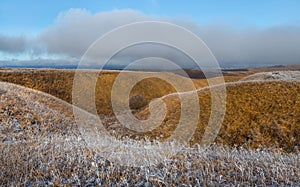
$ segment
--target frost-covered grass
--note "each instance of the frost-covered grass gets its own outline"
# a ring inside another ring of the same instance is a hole
[[[184,149],[174,156],[170,158],[166,158],[160,163],[154,166],[134,167],[122,166],[113,163],[102,157],[93,149],[88,149],[84,142],[74,136],[54,136],[46,138],[42,137],[38,138],[34,137],[31,141],[8,142],[0,144],[0,183],[3,185],[24,185],[28,186],[59,185],[69,184],[74,185],[86,185],[131,186],[135,185],[140,186],[187,186],[218,185],[236,185],[240,184],[248,186],[261,185],[300,185],[300,154],[285,153],[268,150],[257,150],[238,148],[230,148],[218,145],[214,145],[205,149],[200,148],[188,149]]]
[[[300,79],[300,71],[276,71],[272,72],[263,72],[254,74],[243,78],[241,81],[259,80],[290,80],[299,81]]]
[[[73,123],[72,112],[72,107],[46,95],[9,85],[1,84],[0,97],[0,156],[0,184],[6,186],[56,186],[69,185],[135,186],[207,186],[225,185],[236,186],[240,184],[246,186],[283,185],[300,186],[300,156],[298,147],[299,143],[299,125],[298,121],[299,111],[298,93],[300,88],[297,82],[269,82],[260,84],[244,83],[247,87],[237,86],[231,88],[228,95],[233,95],[228,100],[227,117],[217,139],[222,144],[214,145],[206,149],[200,148],[185,148],[173,156],[164,158],[157,164],[152,166],[132,167],[120,165],[105,159],[103,154],[99,154],[96,148],[90,147],[80,138],[83,133],[77,130],[78,126]],[[234,147],[234,144],[245,145],[245,141],[266,147],[271,147],[268,141],[280,140],[278,147],[283,149],[258,149],[250,144],[251,148]],[[149,148],[147,153],[158,157],[161,150],[165,152],[178,148],[157,142],[158,149]],[[119,150],[134,150],[136,141],[124,138],[125,146],[120,145]],[[138,156],[127,155],[119,159],[125,161],[131,158],[133,163],[144,159],[146,163],[148,157],[142,155]],[[253,123],[245,123],[242,119],[247,117]],[[104,144],[103,139],[98,139],[97,143]],[[288,153],[283,153],[288,144],[291,149],[286,149]],[[269,107],[276,100],[279,104]],[[259,111],[263,112],[261,116],[256,115]],[[104,151],[112,151],[107,147]],[[159,130],[159,132],[171,132]],[[92,140],[96,137],[90,136]],[[242,97],[232,97],[237,95]],[[169,105],[174,109],[174,105]],[[201,135],[200,131],[197,135]]]

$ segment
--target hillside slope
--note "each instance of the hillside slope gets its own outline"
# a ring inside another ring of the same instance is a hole
[[[0,81],[13,83],[47,93],[70,103],[72,103],[72,89],[75,70],[44,69],[43,69],[2,69],[0,72]],[[114,81],[119,74],[119,71],[103,71],[98,77],[95,93],[95,102],[98,114],[110,115],[113,113],[111,105],[111,92]],[[139,82],[139,83],[134,86],[129,96],[141,95],[148,102],[155,98],[157,98],[176,92],[175,88],[167,82],[157,78],[149,78]],[[94,76],[96,72],[91,70],[81,70],[82,82],[82,89],[89,85],[91,76]],[[197,89],[207,86],[208,84],[205,79],[193,79],[194,84]],[[172,76],[174,80],[178,80],[180,82],[187,79],[181,76],[170,73],[161,72],[158,74],[163,74]],[[224,77],[226,82],[237,81],[243,77],[234,76],[230,77]],[[143,74],[148,72],[125,72],[129,79],[139,74]],[[92,111],[88,106],[82,105],[81,107],[88,111]],[[151,74],[156,75],[153,71]]]
[[[220,132],[216,142],[232,145],[247,145],[256,148],[262,145],[268,147],[275,146],[287,151],[297,150],[300,141],[299,136],[300,112],[299,99],[299,82],[295,81],[279,81],[257,82],[241,82],[234,84],[230,83],[226,85],[227,91],[227,109],[225,118]],[[72,98],[72,83],[74,76],[74,70],[35,70],[9,71],[5,70],[0,72],[0,79],[26,86],[55,95],[64,100],[70,102]],[[142,133],[138,133],[122,127],[118,123],[115,118],[103,118],[104,124],[107,128],[117,130],[121,136],[127,135],[133,138],[140,138],[146,136],[154,138],[160,137],[164,139],[171,135],[177,124],[180,114],[180,103],[178,99],[175,95],[163,97],[169,111],[166,118],[160,127],[150,132]],[[97,82],[96,101],[97,110],[98,114],[111,114],[112,110],[110,102],[110,90],[118,72],[107,72],[100,76]],[[166,95],[175,91],[173,87],[169,84],[156,78],[143,80],[136,85],[131,93],[132,96],[138,94],[146,98],[148,102],[155,98]],[[200,120],[195,134],[191,141],[192,144],[200,142],[210,115],[210,93],[208,88],[198,91],[199,103],[201,107]],[[149,108],[147,107],[136,114],[139,119],[146,119],[149,115]],[[204,80],[194,80],[196,87],[204,87],[208,83]],[[5,113],[5,107],[14,106],[15,112],[21,106],[4,103],[0,106]],[[65,111],[70,111],[68,115],[72,115],[70,109],[65,109],[65,107],[58,107],[58,116],[64,114]],[[224,77],[228,81],[235,81],[240,78]],[[250,77],[261,80],[260,76],[266,74],[262,74]],[[29,109],[17,112],[21,115],[23,112],[28,113]],[[90,75],[90,71],[86,76],[87,82]],[[28,99],[33,103],[38,102],[33,99]],[[62,105],[59,104],[53,104],[53,107]],[[57,117],[61,121],[63,117]],[[19,90],[15,93],[22,93]],[[39,100],[43,103],[43,98]],[[38,119],[43,117],[35,117]]]
[[[269,147],[278,148],[289,152],[298,150],[300,146],[300,82],[294,81],[252,81],[246,82],[230,83],[226,84],[227,95],[226,108],[226,114],[219,133],[216,139],[216,142],[232,146],[249,146],[253,148],[264,147]],[[144,134],[154,138],[159,137],[166,138],[170,136],[178,123],[180,116],[180,101],[178,95],[172,94],[163,98],[168,110],[165,119],[160,127]],[[191,141],[192,144],[199,143],[209,120],[211,105],[210,88],[205,88],[198,91],[199,102],[201,109],[199,116],[199,120],[197,129]],[[147,119],[149,116],[149,107],[136,114],[139,119]],[[222,88],[217,86],[212,88],[217,92]]]
[[[188,186],[229,185],[236,186],[240,184],[261,185],[281,185],[300,186],[299,158],[300,154],[286,154],[281,152],[269,150],[259,150],[232,148],[216,145],[204,150],[200,148],[194,149],[181,149],[175,156],[163,160],[159,165],[138,167],[128,167],[111,162],[96,151],[98,150],[87,146],[86,142],[79,137],[77,127],[74,123],[72,108],[70,104],[44,93],[12,84],[0,82],[0,184],[7,186],[105,186],[113,184],[120,186],[124,185],[135,186]],[[255,85],[264,88],[270,86],[283,90],[283,94],[299,93],[299,84],[292,82],[275,82],[266,84]],[[166,117],[176,120],[177,105],[176,95],[165,97],[166,104],[174,109],[172,114]],[[290,138],[297,137],[299,130],[291,122]],[[247,90],[254,84],[249,84],[237,84],[238,89]],[[298,101],[294,107],[296,120],[299,113]],[[207,88],[198,92],[199,96],[207,96]],[[156,155],[157,149],[145,153]],[[143,117],[145,110],[138,113]],[[233,89],[233,93],[239,93],[237,89]],[[217,140],[227,140],[223,136]],[[166,151],[165,147],[159,147],[162,151]],[[292,91],[286,92],[289,85]],[[78,109],[78,112],[85,114],[83,110]],[[128,149],[126,144],[121,150]],[[297,95],[288,98],[293,100]],[[208,103],[205,98],[202,104]],[[110,155],[111,149],[106,150]],[[122,161],[127,158],[119,157]],[[273,116],[281,116],[279,113]],[[279,132],[275,128],[274,133]],[[148,158],[143,155],[142,159]],[[284,129],[282,135],[286,134]],[[131,156],[130,159],[137,159]],[[234,131],[238,134],[242,132]],[[100,143],[105,142],[100,139]]]
[[[58,99],[50,95],[37,91],[9,83],[0,82],[0,139],[2,142],[27,140],[41,136],[45,137],[49,135],[58,134],[73,134],[76,129],[73,120],[73,113],[72,106],[66,102]]]

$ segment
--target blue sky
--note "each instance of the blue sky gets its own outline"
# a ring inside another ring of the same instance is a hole
[[[257,0],[246,1],[240,0],[209,0],[205,1],[197,0],[184,1],[160,0],[113,0],[109,1],[103,0],[42,0],[1,0],[0,5],[0,31],[8,35],[29,34],[35,34],[39,32],[49,25],[53,23],[57,16],[60,12],[69,10],[71,8],[82,8],[94,13],[105,11],[110,11],[116,9],[134,9],[146,14],[168,17],[177,17],[194,21],[200,24],[209,24],[215,22],[229,24],[239,27],[268,27],[276,25],[300,23],[300,1],[296,0],[265,0],[267,1]]]
[[[133,22],[148,20],[169,21],[186,27],[203,39],[219,61],[222,66],[234,66],[238,67],[286,64],[300,64],[300,0],[253,0],[249,1],[239,0],[192,0],[188,1],[162,0],[42,0],[0,0],[0,67],[9,64],[32,64],[36,63],[43,64],[76,64],[89,46],[98,38],[105,33],[116,27]]]

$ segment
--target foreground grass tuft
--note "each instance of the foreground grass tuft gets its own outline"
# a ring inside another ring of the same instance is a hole
[[[19,185],[34,186],[38,185],[42,186],[47,185],[108,185],[113,186],[117,185],[124,186],[150,186],[154,185],[158,186],[207,185],[234,185],[243,184],[248,186],[255,185],[300,185],[300,154],[286,154],[279,152],[268,150],[255,150],[239,148],[230,148],[222,146],[214,145],[204,150],[200,148],[192,149],[185,149],[172,158],[167,158],[161,163],[155,166],[135,167],[137,168],[116,165],[103,158],[92,149],[87,149],[84,142],[74,136],[53,136],[47,138],[39,137],[29,141],[13,142],[8,142],[0,144],[0,183],[4,185]]]

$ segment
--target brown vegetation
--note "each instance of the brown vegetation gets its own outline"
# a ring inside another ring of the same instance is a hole
[[[88,148],[85,143],[80,137],[72,115],[72,106],[62,101],[43,93],[11,85],[1,83],[0,94],[0,183],[4,185],[13,186],[21,185],[25,186],[66,185],[89,185],[152,186],[180,186],[184,185],[201,186],[230,185],[234,186],[242,184],[249,186],[260,185],[299,185],[300,172],[299,151],[300,115],[300,101],[299,97],[300,89],[300,83],[289,81],[270,81],[268,82],[243,82],[227,85],[227,106],[226,115],[220,132],[216,140],[218,145],[210,147],[205,150],[197,147],[193,149],[183,149],[178,155],[164,161],[158,165],[138,168],[115,165],[99,155],[95,150]],[[164,98],[168,111],[166,118],[161,126],[153,131],[141,134],[132,131],[122,134],[141,138],[146,135],[152,138],[160,137],[167,138],[176,127],[180,112],[180,101],[175,93]],[[199,125],[191,142],[194,145],[200,141],[209,117],[211,104],[210,90],[206,88],[198,91],[199,101],[201,108]],[[39,89],[46,89],[47,81],[43,79],[47,73],[42,75],[36,74],[36,79],[27,74],[30,80],[18,80],[14,71],[11,75],[1,76],[9,80],[27,84]],[[136,114],[140,119],[147,118],[149,109],[147,107]],[[72,79],[71,71],[66,74],[56,72],[51,75]],[[65,91],[72,87],[66,85],[60,85],[57,79],[52,84]],[[60,92],[61,96],[72,96],[67,92]],[[147,82],[141,90],[150,89]],[[99,79],[104,82],[112,78]],[[107,123],[110,119],[114,122],[114,118],[107,118]],[[219,90],[217,86],[211,89]],[[109,90],[109,86],[102,90]],[[153,80],[154,85],[158,80]],[[106,76],[112,76],[109,72]]]
[[[140,186],[180,186],[184,185],[199,186],[231,185],[235,186],[240,184],[249,185],[299,185],[300,170],[299,154],[288,154],[269,149],[257,150],[246,149],[215,145],[205,149],[198,147],[194,149],[182,149],[175,157],[167,158],[157,165],[152,166],[136,167],[120,166],[105,159],[92,148],[88,148],[83,140],[79,138],[78,133],[72,119],[72,108],[69,104],[48,95],[28,89],[11,85],[0,83],[1,87],[0,94],[1,113],[0,130],[2,140],[0,144],[0,185],[15,186],[62,186],[66,185],[79,186],[101,185]]]
[[[142,95],[138,94],[136,95],[135,95],[131,97],[130,96],[129,102],[129,106],[131,110],[139,110],[146,106],[147,106],[148,102]]]
[[[227,84],[226,87],[227,92],[226,109],[225,117],[220,131],[216,141],[223,144],[233,146],[244,146],[253,148],[266,147],[278,148],[288,152],[299,151],[300,143],[300,82],[282,81],[269,81],[267,82],[241,82],[234,84]],[[169,137],[172,133],[178,123],[180,116],[180,100],[177,95],[171,95],[163,99],[168,109],[167,115],[160,128],[156,129],[151,132],[145,134],[154,138],[159,137]],[[209,88],[198,91],[199,102],[201,109],[199,119],[198,127],[191,141],[192,144],[199,143],[209,120],[211,110],[211,101]],[[149,114],[149,107],[136,114],[141,119],[146,119]],[[218,86],[211,89],[218,91]]]
[[[299,94],[299,82],[249,82],[227,85],[227,102],[225,119],[218,137],[217,142],[232,146],[236,145],[240,146],[243,145],[255,148],[262,146],[279,148],[290,152],[298,149],[300,140],[298,134],[300,133],[299,126],[300,113]],[[37,70],[7,71],[0,72],[0,79],[3,80],[16,83],[52,94],[68,102],[71,102],[72,90],[72,82],[74,75],[74,70]],[[180,100],[174,95],[165,98],[169,113],[161,126],[153,131],[144,133],[138,133],[128,129],[120,128],[119,133],[120,136],[127,136],[138,139],[147,136],[154,138],[160,137],[165,138],[169,137],[175,128],[180,116]],[[139,82],[131,92],[131,97],[135,98],[138,94],[140,99],[130,100],[131,107],[135,106],[140,109],[153,99],[175,92],[175,90],[169,83],[157,78],[149,78]],[[112,110],[110,102],[110,92],[114,81],[119,72],[105,72],[98,78],[96,90],[96,103],[98,114],[111,114]],[[210,94],[209,89],[205,89],[198,92],[199,99],[199,103],[201,107],[200,119],[197,130],[190,143],[194,144],[200,142],[210,115]],[[140,119],[146,119],[149,114],[148,107],[135,115]],[[200,88],[208,84],[205,80],[194,80],[196,87]],[[106,127],[116,123],[116,119],[111,118],[105,123]],[[89,78],[93,72],[87,72],[82,80],[88,82]],[[228,81],[235,81],[241,78],[233,76],[224,78]],[[128,77],[132,77],[135,72],[128,72]],[[181,77],[174,75],[179,80]]]
[[[8,82],[20,85],[47,93],[70,103],[72,103],[72,89],[75,70],[71,70],[35,69],[4,69],[0,71],[0,81]],[[113,113],[111,105],[111,90],[114,82],[119,73],[116,71],[104,71],[98,77],[95,93],[95,102],[98,114],[110,115]],[[129,96],[141,95],[149,102],[153,99],[176,92],[172,85],[158,78],[147,78],[137,83],[133,88]],[[82,89],[89,85],[91,76],[94,76],[97,72],[94,71],[82,70],[80,74],[82,83]],[[193,80],[196,88],[201,88],[207,86],[208,84],[206,80],[197,80]],[[180,81],[186,78],[170,73],[160,72],[160,74],[168,74],[176,80]],[[144,73],[142,72],[127,72],[126,75],[128,79],[135,77],[139,73]],[[238,81],[242,77],[225,77],[225,81],[231,82],[232,81]],[[83,104],[79,107],[91,112],[90,106]]]

